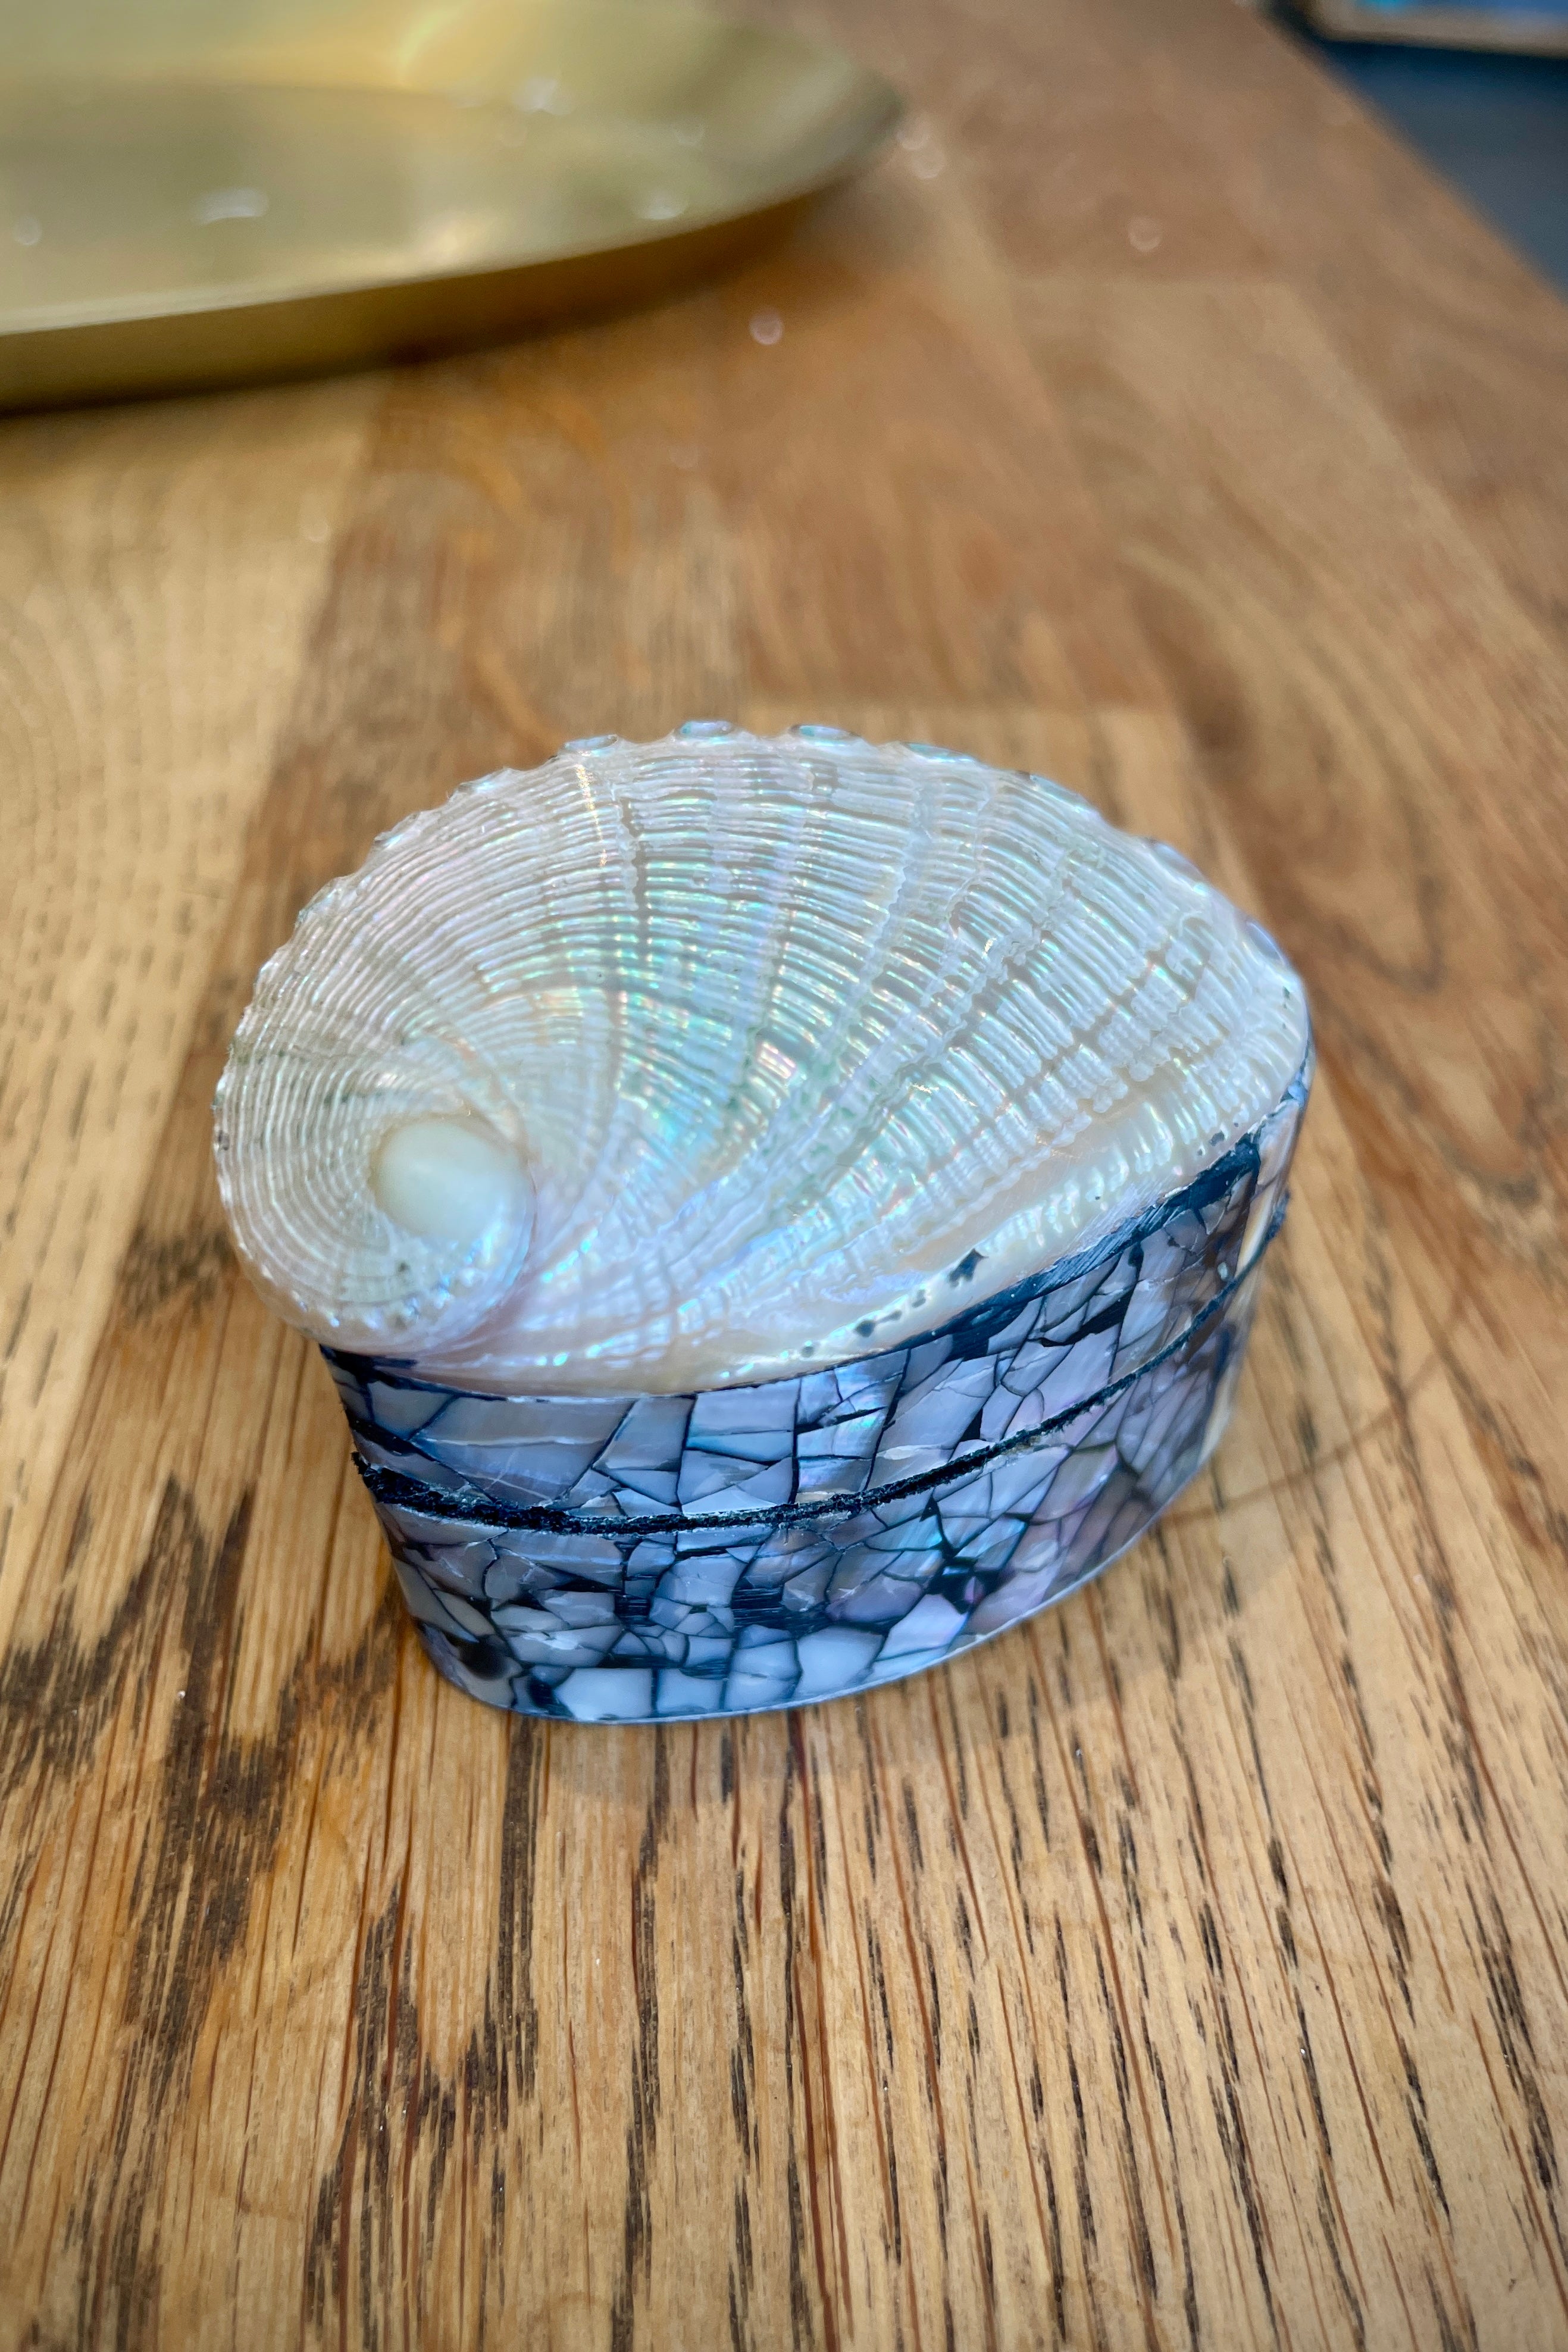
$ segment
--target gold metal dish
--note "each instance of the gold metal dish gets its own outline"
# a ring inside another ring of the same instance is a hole
[[[14,407],[344,367],[481,341],[550,318],[656,294],[747,249],[811,196],[863,164],[897,122],[900,102],[883,79],[827,49],[780,33],[645,5],[517,5],[517,0],[225,0],[221,26],[211,0],[141,0],[131,8],[87,0],[31,11],[10,0],[0,70],[0,406]]]

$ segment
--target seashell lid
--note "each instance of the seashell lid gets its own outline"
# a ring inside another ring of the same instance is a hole
[[[1276,1107],[1309,1051],[1303,987],[1270,940],[1171,849],[1127,836],[1054,783],[924,745],[875,746],[826,727],[767,740],[704,721],[653,745],[591,738],[531,772],[489,775],[383,835],[360,870],[322,891],[260,974],[217,1092],[214,1141],[223,1200],[247,1270],[273,1307],[325,1344],[401,1361],[423,1380],[499,1394],[688,1391],[831,1366],[914,1338],[1106,1235],[1193,1180]]]

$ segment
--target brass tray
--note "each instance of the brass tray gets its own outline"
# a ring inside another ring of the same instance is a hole
[[[517,5],[517,0],[151,0],[116,8],[84,0],[34,10],[9,0],[0,69],[0,406],[15,407],[340,368],[481,341],[545,320],[661,292],[747,248],[814,194],[863,164],[896,124],[900,102],[883,79],[816,44],[760,28],[645,5]]]

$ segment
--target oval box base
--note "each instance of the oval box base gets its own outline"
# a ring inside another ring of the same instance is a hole
[[[927,1339],[831,1370],[691,1396],[495,1398],[431,1387],[388,1362],[327,1352],[405,1598],[437,1669],[472,1697],[519,1713],[568,1720],[630,1723],[753,1712],[848,1696],[946,1661],[1066,1595],[1124,1551],[1194,1476],[1224,1430],[1254,1310],[1264,1250],[1283,1218],[1287,1172],[1311,1075],[1305,1067],[1276,1111],[1195,1182],[1095,1248],[961,1313]]]

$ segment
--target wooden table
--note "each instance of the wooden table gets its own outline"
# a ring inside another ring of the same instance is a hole
[[[7,2347],[1521,2347],[1568,2345],[1568,312],[1275,32],[1214,0],[846,0],[829,28],[902,79],[920,110],[883,168],[745,275],[642,315],[395,375],[6,425],[0,436],[4,1440],[0,1493],[0,2340]],[[1210,1475],[1103,1584],[951,1669],[826,1710],[658,1731],[547,1727],[490,1715],[437,1682],[405,1626],[322,1367],[235,1277],[209,1175],[209,1097],[251,977],[306,896],[402,812],[587,729],[643,735],[712,711],[767,728],[808,715],[1054,769],[1132,826],[1176,839],[1263,916],[1309,977],[1324,1058],[1294,1203],[1232,1432]]]

